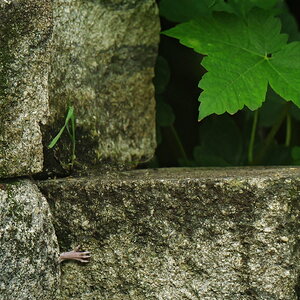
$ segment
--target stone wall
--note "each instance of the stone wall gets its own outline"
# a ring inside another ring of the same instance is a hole
[[[299,277],[299,228],[300,168],[188,169],[137,170],[121,172],[120,168],[130,169],[141,161],[149,159],[155,151],[155,117],[152,79],[159,34],[158,12],[154,0],[1,0],[0,8],[0,300],[64,299],[93,300],[97,299],[118,300],[168,299],[235,300],[295,300],[300,298]],[[66,131],[53,149],[47,149],[49,143],[65,123],[66,113],[70,105],[74,108],[77,119],[75,145]],[[58,262],[59,252],[73,249],[78,246],[93,253],[90,263]],[[44,175],[44,180],[36,181],[29,175]],[[75,146],[76,161],[70,159]],[[64,177],[72,172],[73,176]]]
[[[67,250],[79,244],[92,251],[93,258],[89,265],[83,267],[77,264],[64,264],[60,299],[139,299],[150,299],[253,300],[257,299],[298,300],[299,280],[300,188],[300,168],[270,168],[234,169],[178,169],[142,170],[106,175],[44,181],[39,183],[39,187],[48,200],[53,214],[55,227],[61,248]]]
[[[88,1],[76,0],[70,1],[60,0],[54,1],[53,8],[54,13],[53,46],[49,83],[50,119],[43,132],[47,143],[58,132],[63,123],[68,105],[74,105],[77,118],[76,133],[76,147],[77,165],[82,163],[89,166],[105,161],[114,164],[131,164],[131,168],[141,161],[149,159],[153,156],[155,148],[155,111],[154,90],[152,81],[159,37],[159,29],[158,10],[153,0],[101,1]],[[49,168],[53,168],[55,161],[59,163],[58,168],[68,169],[72,144],[66,135],[65,143],[60,143],[56,150],[48,152],[50,164]],[[51,159],[55,154],[55,160]]]
[[[0,4],[0,272],[0,299],[55,299],[59,290],[60,272],[58,261],[59,249],[48,203],[30,176],[38,174],[39,177],[64,176],[76,170],[86,174],[92,168],[117,169],[124,168],[131,169],[140,162],[152,158],[155,148],[155,112],[154,89],[152,82],[160,31],[158,10],[154,0],[134,0],[114,1],[98,0],[93,1],[79,0],[2,0]],[[66,113],[70,106],[74,108],[76,119],[76,143],[71,142],[66,129],[54,149],[48,149],[48,145],[65,123]],[[71,160],[74,147],[76,160]]]
[[[2,3],[0,9],[0,109],[0,178],[28,175],[43,172],[49,175],[66,175],[74,165],[72,161],[72,150],[74,145],[66,131],[62,136],[56,147],[49,150],[47,146],[64,124],[68,107],[73,106],[77,118],[76,127],[76,157],[75,166],[79,169],[84,170],[96,165],[109,164],[119,168],[124,166],[131,168],[153,156],[155,148],[155,105],[152,81],[159,38],[159,28],[158,10],[153,0],[102,1],[66,0],[45,1],[31,0],[15,0]]]
[[[57,238],[53,226],[51,213],[47,201],[33,182],[27,180],[2,181],[0,184],[0,300],[7,300],[22,299],[35,300],[43,299],[48,300],[53,300],[56,296],[59,287],[60,279],[60,271],[57,260],[59,253]]]
[[[52,32],[52,12],[51,1],[41,1],[33,0],[23,1],[1,1],[0,12],[0,178],[26,175],[40,172],[43,167],[43,151],[40,124],[46,123],[49,112],[48,99],[48,79],[50,67],[50,43]]]

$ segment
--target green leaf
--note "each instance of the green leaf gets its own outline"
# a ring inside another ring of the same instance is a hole
[[[178,161],[178,165],[181,167],[195,167],[199,166],[199,163],[198,163],[194,160],[179,158]]]
[[[68,108],[67,115],[65,121],[65,125],[67,125],[70,119],[72,119],[73,116],[74,118],[74,108],[73,106],[69,106]]]
[[[49,149],[53,148],[56,144],[60,138],[66,126],[64,125],[60,130],[58,134],[53,138],[51,142],[48,146]]]
[[[196,147],[194,151],[194,156],[196,161],[201,162],[201,165],[205,166],[212,165],[224,166],[227,165],[239,165],[241,161],[242,156],[243,146],[242,136],[240,130],[237,126],[233,119],[227,115],[220,116],[222,117],[208,119],[202,126],[200,130],[200,135],[201,147]]]
[[[286,104],[286,102],[278,95],[271,89],[269,89],[267,93],[266,100],[263,104],[259,111],[259,127],[261,126],[266,127],[270,127],[274,125],[277,120],[277,116],[279,116],[284,108]]]
[[[282,3],[281,13],[279,16],[281,20],[282,24],[282,31],[288,34],[289,36],[289,41],[295,41],[300,40],[300,33],[299,31],[297,22],[294,16],[290,13],[288,8],[286,4],[284,3]]]
[[[269,70],[268,68],[269,81],[271,88],[277,93],[286,100],[294,102],[300,108],[300,42],[292,42],[273,55],[273,57],[268,62]]]
[[[158,125],[164,127],[169,126],[173,124],[175,120],[175,115],[170,105],[162,101],[157,101],[156,106],[157,113],[156,116],[156,121]]]
[[[76,138],[75,133],[75,118],[74,111],[73,107],[69,107],[68,110],[67,116],[65,122],[65,126],[68,132],[69,136],[73,143],[74,143]],[[71,121],[71,131],[69,128],[69,121]]]
[[[290,148],[283,145],[279,145],[274,143],[270,148],[270,149],[267,153],[263,162],[264,165],[287,165],[291,163],[291,152]]]
[[[264,9],[270,9],[276,5],[279,0],[229,0],[226,2],[223,0],[161,0],[159,7],[161,16],[162,16],[171,21],[176,22],[185,22],[197,18],[201,16],[207,16],[214,11],[222,11],[232,13],[244,17],[252,8],[257,7]]]
[[[221,167],[232,166],[227,162],[223,159],[223,158],[210,153],[202,146],[196,146],[193,151],[193,155],[197,164],[197,165],[202,166],[208,167],[212,166],[216,166]]]
[[[67,115],[66,117],[64,126],[60,129],[59,133],[54,137],[48,146],[49,149],[53,148],[56,144],[60,138],[65,129],[67,128],[67,130],[73,143],[75,142],[75,123],[74,108],[73,106],[69,106],[68,108]],[[71,118],[72,126],[72,130],[73,136],[70,132],[68,125],[68,124]]]
[[[225,112],[233,114],[245,106],[252,110],[258,109],[265,99],[268,83],[276,93],[286,100],[290,100],[300,107],[300,42],[287,43],[287,35],[280,34],[281,24],[279,19],[261,9],[256,9],[251,11],[245,20],[234,15],[225,13],[220,13],[181,24],[163,33],[169,36],[178,38],[183,45],[193,48],[197,52],[208,56],[203,59],[202,64],[208,72],[203,77],[199,85],[203,90],[199,98],[200,104],[199,121],[212,113],[221,114]]]
[[[159,8],[161,16],[162,16],[173,22],[184,22],[202,15],[206,15],[210,13],[211,7],[215,4],[216,0],[162,0],[160,3]]]
[[[295,146],[294,148],[293,146],[291,153],[293,161],[293,164],[298,165],[300,165],[300,148],[299,146]]]
[[[257,7],[264,9],[269,9],[275,6],[275,4],[279,1],[275,0],[228,0],[227,4],[223,2],[216,6],[216,9],[220,11],[220,10],[234,13],[240,16],[245,17],[252,8]]]
[[[297,106],[293,104],[294,105],[291,105],[290,113],[293,118],[298,121],[300,121],[300,110],[298,106],[297,108]]]
[[[155,67],[155,76],[153,80],[154,85],[156,94],[160,94],[164,91],[166,87],[169,82],[170,78],[170,71],[168,63],[162,56],[158,56],[157,59]]]
[[[72,140],[75,144],[76,136],[75,132],[76,124],[75,126],[76,120],[75,122],[75,117],[74,110],[71,117],[72,136]]]
[[[255,6],[265,9],[269,9],[275,6],[278,2],[278,0],[263,0],[265,1],[259,0],[250,0],[251,3],[252,1],[253,6]],[[238,1],[240,0],[236,0],[234,1]]]

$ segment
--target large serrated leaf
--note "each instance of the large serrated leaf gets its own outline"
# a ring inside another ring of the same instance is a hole
[[[245,17],[250,10],[255,7],[257,7],[265,9],[269,9],[273,7],[279,1],[275,0],[229,0],[225,3],[221,1],[217,8],[218,10],[222,10],[219,8],[223,8],[222,11],[225,11],[232,12],[240,16]]]
[[[282,24],[282,31],[288,34],[289,36],[289,41],[299,41],[300,39],[300,33],[298,27],[297,21],[293,15],[290,12],[286,4],[284,3],[281,4],[281,8],[280,10],[281,12],[279,16],[281,20]]]
[[[159,6],[160,14],[169,20],[175,22],[184,22],[194,18],[199,17],[199,15],[207,15],[211,11],[211,7],[215,4],[216,0],[162,0]]]
[[[159,7],[161,15],[171,21],[176,22],[185,22],[200,16],[206,16],[215,11],[223,11],[233,13],[240,16],[244,17],[252,8],[257,7],[265,9],[271,9],[279,1],[277,0],[230,0],[226,1],[222,0],[161,0]]]
[[[203,77],[199,85],[203,90],[199,98],[200,104],[199,121],[212,113],[221,114],[227,112],[234,114],[245,106],[253,110],[257,109],[265,99],[267,88],[269,83],[274,91],[286,100],[290,100],[300,107],[300,42],[287,43],[287,35],[280,33],[281,25],[280,20],[264,10],[256,9],[250,12],[245,19],[228,13],[219,13],[212,16],[204,17],[184,23],[164,32],[168,36],[178,38],[183,45],[193,48],[197,52],[208,56],[203,59],[202,64],[208,72]]]

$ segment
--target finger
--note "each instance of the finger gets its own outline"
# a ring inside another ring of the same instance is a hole
[[[80,245],[79,245],[75,247],[73,251],[76,252],[78,252],[80,248]]]

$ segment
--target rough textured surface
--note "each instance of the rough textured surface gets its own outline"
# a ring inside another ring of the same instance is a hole
[[[152,157],[155,147],[155,114],[154,89],[152,83],[153,72],[159,38],[159,25],[158,10],[154,0],[89,0],[48,0],[44,1],[30,0],[7,0],[0,2],[0,158],[0,178],[33,174],[41,171],[43,164],[43,152],[40,125],[42,126],[44,150],[46,155],[44,170],[48,173],[64,174],[68,172],[72,146],[69,137],[65,134],[54,150],[47,150],[47,145],[60,129],[64,123],[68,106],[73,104],[77,116],[76,139],[77,164],[83,166],[98,163],[133,166]],[[49,114],[48,99],[50,104]]]
[[[52,29],[51,19],[52,15],[51,0],[18,0],[13,1],[1,1],[0,10],[0,112],[0,177],[10,177],[31,174],[41,171],[43,166],[42,136],[39,123],[45,123],[48,112],[48,79],[50,54],[49,45]]]
[[[38,299],[53,300],[57,292],[59,279],[58,256],[58,245],[51,219],[51,215],[47,201],[39,191],[36,185],[27,180],[20,180],[18,181],[0,182],[0,300],[33,300]]]
[[[154,0],[99,0],[95,1],[77,0],[56,0],[53,5],[54,19],[53,42],[53,49],[49,90],[51,115],[49,125],[44,128],[45,138],[47,142],[56,134],[64,123],[68,105],[73,104],[77,118],[76,139],[76,150],[77,162],[89,165],[106,161],[117,164],[129,163],[135,165],[142,160],[151,158],[155,149],[155,114],[154,89],[152,83],[153,72],[159,38],[159,25],[158,10]],[[68,169],[68,164],[71,154],[71,143],[67,133],[55,149],[47,152],[49,162],[46,166],[48,173],[54,167],[56,173],[64,173],[64,169]]]
[[[97,176],[51,180],[39,183],[39,187],[50,202],[59,241],[63,250],[68,250],[79,243],[94,254],[91,264],[82,267],[77,264],[67,264],[63,266],[61,299],[104,299],[111,300],[144,299],[179,300],[183,299],[220,300],[296,300],[299,295],[299,230],[300,168],[276,168],[234,169],[187,169],[143,170]]]

